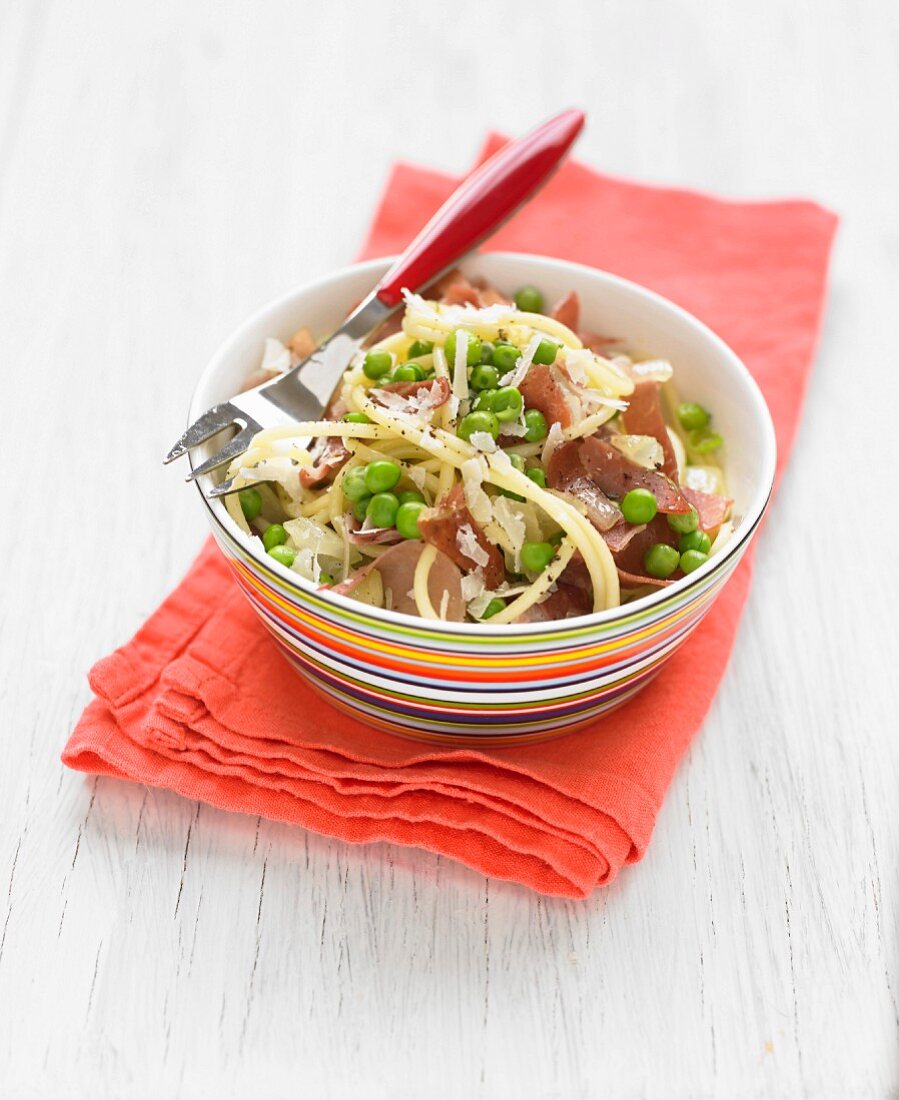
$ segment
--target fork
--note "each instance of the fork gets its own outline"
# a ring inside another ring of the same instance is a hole
[[[415,291],[437,278],[494,231],[547,182],[582,129],[586,116],[578,109],[569,109],[551,118],[521,138],[504,146],[461,184],[333,335],[323,341],[309,357],[282,375],[208,409],[185,432],[163,460],[170,463],[232,425],[239,430],[219,451],[192,469],[186,480],[194,481],[233,461],[248,449],[253,438],[261,429],[320,417],[352,357],[372,334],[403,302],[403,289]],[[206,494],[212,499],[234,491],[233,479],[227,479]]]

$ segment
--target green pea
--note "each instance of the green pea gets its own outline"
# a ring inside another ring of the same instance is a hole
[[[481,619],[485,620],[489,619],[501,611],[505,609],[505,603],[501,598],[493,597],[482,612]]]
[[[278,545],[285,544],[288,538],[288,534],[283,525],[275,523],[268,526],[262,536],[263,545],[267,551]]]
[[[466,356],[467,365],[472,366],[479,364],[481,360],[481,340],[473,334],[468,333]],[[445,352],[450,371],[454,367],[455,360],[457,333],[453,332],[447,338],[445,344]]]
[[[366,508],[366,516],[376,528],[389,528],[394,526],[399,507],[399,500],[395,494],[388,492],[379,492],[371,497]]]
[[[318,582],[321,585],[333,585],[335,582],[335,578],[329,573],[325,571],[320,571]]]
[[[352,412],[346,414],[343,418],[346,422],[362,424],[368,424],[372,423],[371,419],[364,413],[360,412]]]
[[[493,364],[494,344],[489,341],[483,341],[481,349],[481,363],[487,365]]]
[[[718,450],[723,444],[723,439],[721,435],[706,428],[688,432],[688,442],[691,449],[696,453],[702,455]]]
[[[540,487],[546,490],[547,486],[547,479],[545,471],[540,467],[533,467],[525,471],[527,476],[527,477]]]
[[[297,551],[285,545],[276,545],[268,550],[268,554],[280,563],[288,567],[292,566],[297,554]]]
[[[242,490],[238,494],[238,498],[242,512],[247,522],[251,522],[260,514],[262,506],[262,499],[258,490],[254,488],[247,488]]]
[[[504,387],[497,390],[491,401],[491,410],[501,423],[511,422],[517,420],[523,409],[523,398],[521,392],[515,387]]]
[[[535,364],[548,365],[554,363],[559,349],[559,345],[551,340],[541,340],[534,354],[532,362]]]
[[[482,391],[476,395],[473,406],[474,410],[491,411],[493,398],[498,391],[495,388]]]
[[[368,491],[373,494],[386,492],[394,488],[399,481],[402,475],[401,467],[395,462],[388,460],[379,460],[369,464],[366,468],[365,475],[365,485]]]
[[[706,428],[710,421],[710,414],[703,406],[692,402],[680,403],[677,409],[677,415],[681,425],[685,431],[691,431]]]
[[[424,371],[417,363],[407,362],[396,367],[391,374],[391,382],[416,382],[424,380]]]
[[[684,574],[688,574],[698,568],[708,560],[708,554],[697,550],[688,550],[680,555],[680,567]]]
[[[410,501],[400,504],[395,519],[395,526],[400,535],[407,539],[421,539],[421,534],[418,521],[420,514],[428,506],[422,501]]]
[[[501,375],[513,370],[520,356],[520,352],[518,348],[510,344],[504,343],[499,343],[495,345],[493,355],[493,364]]]
[[[469,381],[470,388],[476,391],[482,391],[494,389],[498,386],[498,374],[496,368],[491,365],[478,365],[473,368]]]
[[[381,379],[391,371],[393,364],[393,360],[391,354],[387,352],[379,352],[373,351],[366,354],[363,365],[363,372],[368,379],[377,380]]]
[[[516,291],[514,298],[516,306],[522,312],[538,313],[542,312],[544,305],[544,299],[542,293],[536,288],[532,286],[525,286]]]
[[[643,562],[647,575],[660,579],[666,579],[673,574],[678,567],[680,556],[675,548],[667,544],[656,543],[645,553]]]
[[[366,465],[352,467],[343,477],[341,483],[341,488],[345,497],[352,502],[356,502],[371,494],[366,485],[365,479],[367,468]]]
[[[636,488],[626,493],[621,503],[621,509],[626,521],[632,524],[647,524],[657,515],[658,505],[656,498],[652,492],[644,488]]]
[[[458,437],[466,441],[470,440],[472,434],[483,432],[489,433],[495,439],[499,436],[500,426],[497,416],[488,411],[479,410],[467,414],[460,423],[457,430]]]
[[[525,472],[526,464],[524,457],[522,455],[515,453],[508,454],[508,456],[513,468],[520,472]]]
[[[399,504],[401,505],[412,502],[419,502],[424,503],[425,501],[423,494],[416,490],[409,490],[398,493]]]
[[[365,521],[368,504],[371,498],[371,494],[368,494],[353,503],[353,513],[356,519],[361,522]]]
[[[548,428],[546,420],[542,412],[536,409],[526,409],[524,413],[524,420],[526,428],[526,433],[524,437],[527,442],[539,442],[546,438],[548,433]]]
[[[433,343],[424,341],[414,340],[408,349],[407,358],[412,359],[433,353]]]
[[[671,513],[667,515],[668,524],[671,529],[679,534],[683,534],[694,531],[698,528],[699,519],[697,510],[691,506],[690,512],[686,513]]]
[[[550,542],[523,542],[520,555],[522,565],[525,570],[536,573],[542,572],[552,560],[555,554],[555,549]]]
[[[708,534],[699,530],[695,530],[681,535],[679,542],[679,548],[682,554],[688,551],[695,550],[707,555],[711,548],[711,540]]]

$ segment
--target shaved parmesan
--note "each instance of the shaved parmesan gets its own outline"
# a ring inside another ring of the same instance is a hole
[[[495,521],[505,534],[507,538],[514,557],[514,572],[520,572],[520,555],[522,544],[526,541],[527,531],[525,520],[514,507],[511,498],[500,496],[495,499],[493,506],[493,513]]]
[[[260,366],[261,370],[274,373],[283,373],[290,369],[291,363],[290,350],[278,340],[270,337],[265,340],[263,356]]]
[[[480,451],[487,453],[493,453],[497,451],[497,445],[495,440],[489,432],[473,432],[470,436],[469,442]]]
[[[440,620],[445,620],[449,602],[449,593],[445,588],[441,596],[440,606],[438,612]]]
[[[500,380],[501,386],[508,386],[517,387],[523,379],[532,364],[534,355],[544,336],[538,333],[533,336],[517,361],[512,371],[506,373]]]
[[[546,469],[549,460],[559,445],[564,441],[564,437],[560,423],[557,421],[552,423],[542,450],[541,459],[542,464]]]
[[[682,482],[687,488],[714,495],[723,495],[724,487],[720,469],[714,466],[692,465],[687,465],[683,472]]]
[[[298,552],[307,549],[314,555],[322,555],[341,560],[344,555],[343,540],[332,530],[307,517],[300,517],[285,521],[283,525]]]
[[[456,536],[456,543],[459,550],[464,556],[474,562],[476,566],[485,567],[489,562],[489,556],[486,550],[481,546],[473,529],[470,524],[464,524],[459,527]]]
[[[483,575],[478,569],[461,577],[461,592],[463,600],[467,603],[475,599],[485,591],[485,584]]]
[[[669,381],[673,376],[673,367],[669,361],[658,359],[652,359],[639,362],[635,362],[630,365],[630,373],[635,381],[653,381],[663,383]]]
[[[461,466],[460,470],[462,477],[463,491],[468,509],[477,523],[483,526],[491,521],[493,514],[493,510],[490,498],[483,489],[482,484],[486,470],[483,464],[484,459],[476,458],[467,459]]]
[[[427,478],[427,471],[418,465],[408,466],[406,471],[410,479],[416,486],[419,490],[423,490],[425,486]]]
[[[660,468],[664,461],[664,453],[661,445],[655,437],[645,435],[617,434],[609,437],[609,442],[626,457],[631,461],[642,467],[653,470]]]

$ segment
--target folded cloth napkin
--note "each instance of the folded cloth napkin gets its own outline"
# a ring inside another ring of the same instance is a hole
[[[427,747],[367,728],[322,702],[283,660],[230,578],[216,549],[207,544],[183,581],[129,643],[95,665],[89,679],[96,698],[84,712],[62,755],[69,767],[167,788],[226,809],[279,819],[352,842],[389,841],[444,853],[485,873],[553,895],[582,898],[643,856],[672,774],[707,712],[726,664],[750,583],[750,560],[739,567],[702,624],[649,688],[593,728],[543,744],[497,749]],[[775,421],[781,466],[787,458],[799,415],[821,317],[835,216],[811,202],[734,202],[688,191],[646,186],[610,178],[570,160],[533,202],[491,239],[487,247],[547,254],[607,269],[657,290],[705,320],[742,356],[764,391]],[[393,170],[363,253],[371,256],[399,251],[457,184],[445,175],[402,164]],[[491,154],[504,140],[491,134],[481,156]]]

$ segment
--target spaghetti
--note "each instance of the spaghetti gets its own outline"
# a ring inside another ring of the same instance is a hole
[[[367,602],[433,619],[466,618],[500,624],[562,618],[606,609],[679,579],[720,549],[732,527],[719,459],[722,442],[701,405],[679,403],[672,389],[670,363],[627,356],[614,342],[578,329],[578,300],[571,294],[549,314],[533,308],[542,298],[534,288],[524,288],[514,301],[456,275],[429,297],[406,293],[401,329],[372,344],[352,360],[324,419],[261,431],[228,471],[239,492],[225,499],[229,513],[247,535],[260,537],[271,558],[315,583]],[[270,340],[265,361],[287,367],[290,356],[272,356]]]

